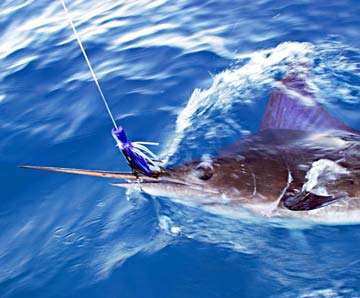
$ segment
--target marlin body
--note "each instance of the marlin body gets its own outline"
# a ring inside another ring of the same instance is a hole
[[[236,217],[244,212],[269,217],[292,217],[324,222],[360,222],[360,134],[328,114],[314,98],[306,82],[306,75],[293,70],[280,80],[273,89],[258,133],[243,139],[221,150],[217,157],[193,160],[171,168],[165,168],[151,177],[140,175],[136,177],[130,173],[98,171],[45,167],[22,166],[28,168],[120,179],[126,180],[113,185],[137,190],[156,196],[163,196],[186,205],[201,207],[211,212]]]

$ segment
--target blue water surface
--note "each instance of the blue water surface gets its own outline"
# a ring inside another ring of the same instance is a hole
[[[325,225],[296,222],[286,225],[263,221],[246,222],[208,213],[200,209],[183,206],[166,199],[126,191],[107,184],[112,180],[22,170],[15,167],[24,164],[127,171],[128,167],[115,145],[110,133],[112,126],[59,1],[3,0],[0,4],[0,166],[0,297],[152,297],[156,298],[197,297],[360,297],[360,230],[358,225]],[[155,151],[172,165],[206,154],[213,154],[221,147],[257,131],[273,83],[293,63],[306,63],[311,70],[311,80],[318,99],[331,114],[356,129],[360,129],[360,2],[356,0],[280,1],[257,0],[251,1],[134,0],[116,1],[75,0],[66,2],[117,122],[124,126],[131,140],[155,141],[161,144]]]

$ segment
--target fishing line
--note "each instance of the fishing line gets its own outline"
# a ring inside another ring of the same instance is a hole
[[[85,50],[82,44],[80,37],[77,32],[76,28],[69,13],[65,4],[64,0],[60,0],[67,16],[69,22],[71,26],[78,43],[84,57],[91,73],[96,85],[102,99],[109,115],[112,121],[115,128],[117,128],[117,125],[115,120],[110,109],[106,99],[103,93],[95,73],[89,60]]]
[[[157,143],[147,142],[131,142],[127,137],[123,128],[117,125],[115,120],[112,114],[106,99],[103,93],[95,73],[89,60],[78,33],[66,6],[64,0],[60,0],[78,43],[99,92],[105,106],[114,126],[112,133],[117,145],[125,157],[135,176],[138,177],[139,172],[147,176],[157,177],[161,171],[162,167],[162,163],[157,156],[146,147],[143,145],[157,145]]]

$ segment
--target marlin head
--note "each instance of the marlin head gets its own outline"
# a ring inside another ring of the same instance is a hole
[[[254,180],[248,168],[244,165],[234,164],[235,159],[225,158],[218,158],[214,160],[196,160],[190,161],[172,168],[164,169],[156,179],[146,179],[141,177],[139,181],[123,183],[113,183],[113,185],[138,190],[152,195],[168,197],[174,200],[185,204],[192,205],[214,204],[227,203],[231,200],[244,200],[253,194],[254,190]]]
[[[122,182],[115,182],[110,184],[129,189],[137,190],[151,195],[167,197],[181,203],[194,206],[235,203],[244,203],[264,200],[264,197],[258,194],[259,187],[264,190],[265,186],[256,186],[256,179],[254,171],[257,167],[264,167],[260,163],[256,162],[249,163],[245,161],[243,156],[239,155],[233,156],[225,156],[212,159],[208,158],[189,161],[171,168],[163,168],[161,172],[155,177],[150,177],[143,175],[136,176],[129,172],[115,172],[92,170],[86,170],[50,167],[26,166],[20,166],[24,168],[50,171],[125,180]],[[279,176],[285,176],[281,181],[286,181],[286,172],[281,161],[269,158],[268,163],[270,171],[280,170]],[[282,184],[277,187],[279,183],[277,181],[273,181],[267,191],[267,200],[275,200],[278,196],[278,192],[271,189],[284,189]]]
[[[158,173],[156,177],[149,177],[138,173],[136,177],[132,172],[115,172],[95,170],[88,170],[52,167],[30,166],[20,166],[20,168],[32,169],[66,173],[124,180],[123,182],[114,182],[110,184],[128,189],[136,190],[153,195],[164,196],[172,198],[173,197],[178,199],[187,198],[192,201],[205,202],[211,200],[214,196],[218,197],[222,192],[215,186],[220,178],[218,170],[214,172],[214,166],[217,170],[219,166],[201,160],[199,161],[191,161],[173,168],[166,169],[164,168]]]

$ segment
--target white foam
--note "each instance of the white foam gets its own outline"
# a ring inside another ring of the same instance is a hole
[[[164,231],[169,233],[169,232],[173,234],[178,234],[181,230],[182,229],[178,226],[175,226],[173,222],[170,217],[164,215],[160,215],[162,216],[159,216],[159,225],[160,229],[164,230]]]
[[[262,86],[273,83],[274,71],[284,70],[284,63],[292,63],[295,61],[300,64],[310,63],[307,55],[313,51],[313,47],[310,43],[285,42],[275,48],[266,50],[258,51],[248,55],[241,55],[242,59],[248,58],[249,60],[245,65],[239,68],[229,69],[222,72],[214,76],[212,84],[209,89],[204,90],[198,89],[194,90],[186,106],[179,114],[176,121],[175,138],[172,138],[168,145],[167,151],[162,154],[170,157],[178,151],[179,146],[185,135],[185,131],[195,131],[202,127],[208,121],[212,121],[210,113],[215,110],[221,111],[222,115],[227,114],[234,104],[239,103],[246,105],[250,105],[256,101],[256,98],[252,98],[249,90],[255,86]],[[237,121],[231,118],[227,125],[232,127],[236,126]],[[238,131],[245,130],[240,127],[235,127]],[[218,124],[215,125],[210,127],[218,127]],[[231,124],[231,120],[236,121]]]
[[[311,192],[318,195],[325,196],[330,196],[326,188],[326,184],[337,179],[338,175],[345,174],[349,173],[347,169],[342,167],[335,162],[327,159],[320,159],[320,160],[313,162],[312,166],[308,172],[307,171],[306,178],[307,182],[303,186],[303,191]]]

